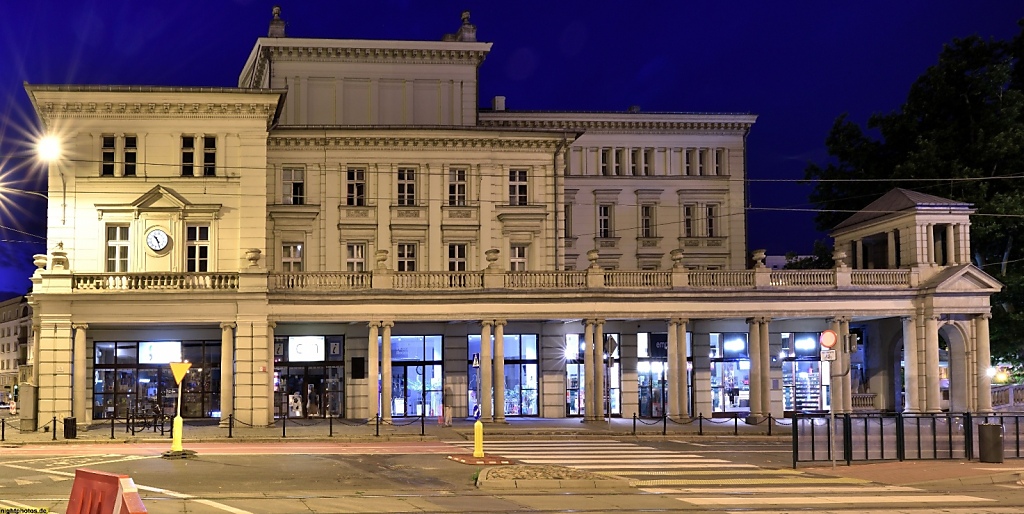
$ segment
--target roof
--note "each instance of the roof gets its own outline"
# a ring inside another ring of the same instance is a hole
[[[869,204],[858,212],[834,227],[833,231],[859,224],[872,220],[905,211],[933,208],[940,208],[952,210],[962,210],[967,211],[971,210],[972,204],[957,201],[901,188],[895,188]]]

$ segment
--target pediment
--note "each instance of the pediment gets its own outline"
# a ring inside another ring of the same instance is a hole
[[[949,268],[932,278],[926,286],[936,292],[964,292],[995,293],[1003,289],[1003,284],[983,271],[972,265],[963,265]]]
[[[96,204],[96,209],[101,220],[105,214],[118,213],[132,213],[134,218],[138,218],[141,214],[154,212],[177,213],[184,217],[199,215],[218,216],[223,204],[199,204],[190,202],[187,198],[170,188],[161,185],[157,185],[131,202],[120,204]]]

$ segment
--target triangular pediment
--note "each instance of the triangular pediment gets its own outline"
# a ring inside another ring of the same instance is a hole
[[[107,213],[119,213],[132,212],[136,218],[142,213],[153,212],[175,212],[183,215],[192,214],[208,214],[216,216],[222,208],[222,204],[198,204],[190,202],[187,198],[170,188],[161,185],[157,185],[131,202],[120,204],[97,204],[96,208],[101,218]]]
[[[966,292],[995,293],[1003,289],[1003,284],[983,271],[972,265],[963,265],[948,268],[933,277],[924,286],[938,292]]]

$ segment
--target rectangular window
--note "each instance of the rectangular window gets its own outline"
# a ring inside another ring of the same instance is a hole
[[[206,225],[189,225],[186,229],[186,250],[187,272],[201,272],[209,272],[210,231],[210,227]]]
[[[509,172],[509,204],[515,206],[522,206],[528,204],[528,171],[525,169],[511,169]]]
[[[640,224],[640,237],[650,238],[655,237],[655,205],[641,205],[640,212],[641,217]]]
[[[397,245],[396,250],[396,270],[402,272],[412,272],[416,271],[416,243],[402,243]]]
[[[706,173],[707,149],[702,148],[698,150],[697,174],[700,176],[704,176]]]
[[[124,140],[123,159],[124,165],[123,176],[136,176],[137,156],[137,136],[125,136]]]
[[[300,243],[284,243],[282,246],[282,267],[284,272],[299,272],[303,271],[303,245]]]
[[[216,136],[206,136],[203,138],[204,142],[204,151],[203,164],[204,176],[216,176]]]
[[[400,206],[413,206],[416,204],[415,191],[415,169],[411,168],[398,168],[397,173],[397,204]]]
[[[597,236],[600,238],[607,238],[612,237],[613,228],[612,227],[612,205],[598,205],[598,231]]]
[[[528,245],[522,244],[513,244],[510,248],[510,271],[527,271],[527,255]]]
[[[613,158],[613,149],[605,148],[601,149],[600,156],[601,161],[600,165],[601,169],[601,176],[609,176],[611,173],[611,162]]]
[[[642,150],[638,148],[632,149],[631,162],[631,176],[637,176],[640,174],[641,166],[643,159]]]
[[[720,176],[725,174],[724,172],[725,158],[725,149],[721,148],[715,149],[715,165],[714,170],[716,175]]]
[[[366,205],[366,181],[365,174],[366,172],[364,168],[349,168],[346,173],[347,189],[347,206],[362,206]]]
[[[115,164],[115,144],[116,138],[112,135],[102,135],[101,163],[101,176],[114,176]]]
[[[195,136],[181,136],[181,159],[182,165],[181,176],[194,176],[195,152]]]
[[[282,201],[284,204],[297,205],[304,205],[304,168],[287,167],[282,169]]]
[[[622,176],[624,173],[624,166],[626,159],[626,149],[617,149],[614,153],[614,175],[618,176]]]
[[[106,271],[113,273],[124,273],[128,271],[129,237],[129,227],[126,225],[108,225],[106,228]]]
[[[692,156],[693,150],[688,148],[683,151],[685,158],[685,175],[689,176],[693,176],[694,174]]]
[[[654,149],[649,148],[644,150],[643,173],[644,176],[650,176],[654,174]]]
[[[572,204],[566,204],[564,210],[564,227],[565,237],[572,237]]]
[[[346,269],[350,272],[361,272],[365,271],[365,253],[366,245],[362,243],[351,243],[346,245]]]
[[[687,204],[683,206],[683,237],[694,237],[694,229],[695,207],[693,204]]]
[[[718,237],[718,205],[709,205],[706,207],[707,223],[707,237]]]
[[[448,244],[448,271],[467,271],[467,244]]]
[[[463,206],[467,205],[467,170],[464,168],[449,168],[448,205],[453,206]]]

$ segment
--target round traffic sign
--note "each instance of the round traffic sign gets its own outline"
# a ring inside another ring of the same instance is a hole
[[[829,349],[835,346],[838,340],[838,337],[835,331],[831,330],[826,330],[821,333],[819,339],[820,345],[824,348]]]

